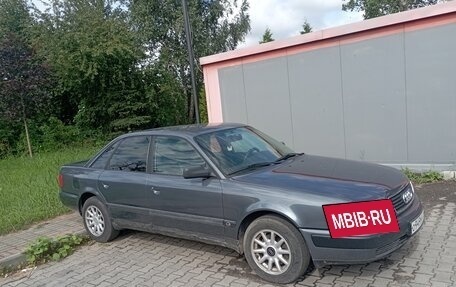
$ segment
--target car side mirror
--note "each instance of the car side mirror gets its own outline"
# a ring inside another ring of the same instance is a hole
[[[183,177],[186,179],[197,178],[208,178],[212,176],[212,174],[210,170],[204,167],[200,166],[196,167],[195,167],[184,169],[183,173]]]

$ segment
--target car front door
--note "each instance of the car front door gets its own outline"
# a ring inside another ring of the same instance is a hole
[[[98,188],[106,200],[114,222],[124,227],[129,227],[135,229],[147,229],[147,225],[150,224],[148,217],[148,210],[146,205],[147,171],[147,166],[148,152],[150,145],[150,137],[146,136],[134,136],[122,139],[114,151],[105,169],[98,178]]]
[[[187,232],[188,236],[199,236],[220,237],[224,234],[222,200],[222,191],[220,181],[217,177],[185,179],[183,175],[183,169],[200,166],[207,166],[205,161],[193,146],[183,138],[171,136],[157,136],[153,138],[151,153],[151,173],[148,181],[149,185],[147,191],[148,201],[153,223],[159,227],[172,232],[176,230]]]

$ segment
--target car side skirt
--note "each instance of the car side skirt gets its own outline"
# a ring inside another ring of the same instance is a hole
[[[161,227],[159,226],[153,226],[151,225],[147,227],[143,225],[132,225],[132,222],[129,221],[117,219],[113,221],[113,225],[117,230],[126,229],[130,229],[138,231],[143,231],[149,233],[162,235],[176,238],[196,241],[208,244],[220,246],[228,248],[240,253],[240,248],[237,240],[232,239],[223,237],[217,237],[207,236],[207,234],[198,233],[194,232],[183,231],[179,229]]]

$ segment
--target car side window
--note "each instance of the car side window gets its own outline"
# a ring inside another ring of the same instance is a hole
[[[125,171],[130,172],[146,172],[147,161],[147,157],[149,146],[149,137],[143,136],[136,136],[134,137],[130,137],[123,140],[122,141],[111,158],[108,169],[113,170]]]
[[[205,166],[206,164],[204,160],[194,148],[192,145],[185,140],[177,137],[168,137],[160,136],[155,138],[154,142],[153,173],[182,176],[184,169],[200,166]]]
[[[106,167],[107,163],[111,156],[114,151],[118,145],[119,141],[118,141],[112,145],[108,148],[92,163],[91,168],[99,169],[103,169]]]

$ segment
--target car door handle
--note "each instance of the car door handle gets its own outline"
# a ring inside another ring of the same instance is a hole
[[[110,186],[106,184],[102,184],[103,188],[108,189],[109,187]]]
[[[155,195],[159,195],[160,193],[161,192],[153,187],[151,187],[151,189]]]

